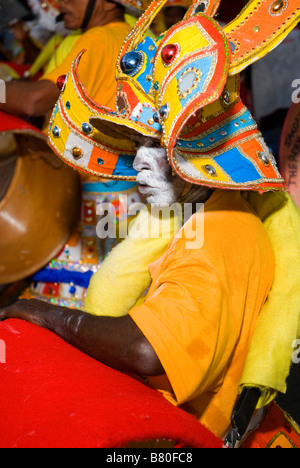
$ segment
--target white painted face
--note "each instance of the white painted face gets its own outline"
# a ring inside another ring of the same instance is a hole
[[[175,203],[183,192],[186,184],[177,176],[172,176],[172,171],[167,159],[166,150],[161,147],[155,147],[155,141],[153,140],[147,139],[147,146],[140,146],[137,152],[133,165],[134,169],[138,172],[137,179],[138,187],[140,192],[145,198],[147,202],[153,205],[164,207]]]

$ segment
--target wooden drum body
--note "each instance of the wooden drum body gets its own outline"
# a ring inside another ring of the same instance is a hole
[[[13,135],[16,147],[14,151],[15,156],[0,154],[0,284],[8,284],[29,277],[50,262],[63,248],[79,219],[81,192],[79,176],[74,170],[66,166],[50,149],[43,134],[27,129],[25,130],[10,131],[8,135]]]

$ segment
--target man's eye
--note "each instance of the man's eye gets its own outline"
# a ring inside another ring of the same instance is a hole
[[[151,146],[151,147],[156,148],[160,148],[162,147],[160,141],[158,140],[159,141],[154,141]]]

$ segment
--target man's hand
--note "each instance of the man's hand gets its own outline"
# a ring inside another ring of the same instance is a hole
[[[19,116],[35,117],[43,116],[53,109],[60,94],[60,91],[56,85],[48,80],[43,79],[33,82],[25,82],[18,80],[6,83],[6,98],[4,103],[0,103],[0,110],[4,112],[13,114]]]
[[[18,319],[24,320],[32,323],[44,328],[47,328],[45,317],[49,310],[52,306],[47,303],[32,299],[33,300],[21,300],[12,305],[2,309],[0,309],[0,321],[13,318]]]
[[[146,375],[163,375],[164,370],[154,350],[150,344],[129,315],[120,318],[95,316],[80,311],[67,308],[32,299],[30,300],[21,300],[10,306],[0,310],[0,321],[13,318],[27,321],[53,332],[78,349],[107,365],[123,372],[128,372]]]

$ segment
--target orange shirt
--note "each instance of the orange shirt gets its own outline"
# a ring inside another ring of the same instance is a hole
[[[274,270],[273,252],[266,232],[261,222],[238,191],[214,191],[205,205],[204,215],[198,212],[189,220],[162,258],[150,266],[152,284],[144,304],[131,310],[130,315],[155,349],[167,375],[148,380],[175,404],[196,415],[200,421],[219,437],[223,436],[230,424],[230,417],[238,392],[238,386],[256,319],[272,285]],[[204,225],[203,245],[198,248],[191,248],[192,233],[195,229],[195,221],[199,232]]]
[[[49,80],[56,84],[59,76],[66,75],[69,71],[73,61],[82,50],[87,50],[81,60],[79,67],[79,74],[82,82],[90,97],[98,103],[105,106],[115,109],[116,81],[116,64],[118,55],[126,37],[131,28],[126,22],[114,22],[104,26],[92,28],[80,36],[69,53],[61,64],[55,70],[48,74],[44,75],[41,79]]]

